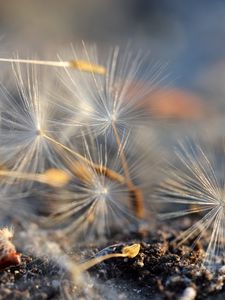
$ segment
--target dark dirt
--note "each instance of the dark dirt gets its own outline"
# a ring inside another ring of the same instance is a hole
[[[110,300],[115,299],[179,299],[190,300],[195,298],[184,298],[186,289],[190,286],[197,295],[196,299],[224,299],[225,295],[225,271],[221,268],[214,274],[200,265],[204,255],[203,244],[198,243],[193,250],[188,244],[178,247],[173,246],[172,242],[179,232],[171,229],[167,226],[158,228],[154,233],[147,233],[144,238],[137,234],[133,234],[132,237],[124,237],[117,240],[107,242],[108,247],[102,252],[99,253],[100,249],[93,246],[86,247],[84,251],[79,250],[83,259],[97,254],[98,256],[104,253],[118,252],[124,245],[137,242],[141,242],[141,250],[137,257],[133,259],[121,258],[112,259],[104,262],[90,269],[85,278],[85,287],[83,291],[73,286],[68,275],[56,262],[51,261],[46,257],[39,258],[22,255],[22,265],[10,267],[0,271],[0,299],[93,299],[106,299]]]

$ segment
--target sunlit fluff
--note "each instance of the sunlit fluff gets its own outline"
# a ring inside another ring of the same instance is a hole
[[[12,81],[10,86],[7,86],[7,83],[2,83],[0,87],[1,97],[0,143],[0,157],[1,163],[12,170],[20,172],[30,172],[32,173],[45,171],[47,161],[49,166],[54,162],[53,148],[47,140],[40,134],[44,131],[53,134],[58,131],[59,124],[54,121],[59,117],[56,109],[48,100],[48,85],[51,85],[51,72],[45,73],[45,70],[32,66],[26,66],[24,67],[19,64],[13,64]]]
[[[195,244],[201,238],[204,242],[208,241],[208,234],[210,238],[207,247],[204,260],[204,264],[211,268],[215,268],[217,265],[222,263],[225,257],[225,238],[224,234],[225,226],[225,152],[223,147],[222,151],[218,152],[214,149],[214,151],[208,152],[203,151],[201,147],[193,142],[188,144],[182,144],[178,150],[179,165],[170,167],[167,173],[167,178],[160,186],[157,193],[161,204],[165,203],[169,206],[166,207],[167,213],[163,214],[162,217],[169,218],[181,217],[192,214],[196,214],[199,219],[189,228],[181,234],[177,241],[181,244],[188,240],[195,240]]]
[[[84,44],[81,49],[72,49],[73,53],[74,59],[81,58],[99,65],[104,66],[107,71],[104,76],[92,73],[73,72],[67,68],[60,75],[62,81],[67,89],[68,95],[63,94],[59,104],[70,116],[69,120],[64,120],[68,125],[70,133],[73,134],[75,127],[82,128],[83,131],[86,126],[96,135],[111,134],[115,135],[115,129],[119,134],[123,135],[123,130],[129,128],[129,130],[136,125],[142,124],[147,115],[144,106],[146,99],[146,95],[150,95],[153,90],[159,85],[164,78],[162,78],[162,72],[166,66],[159,63],[151,63],[150,55],[145,53],[132,51],[128,46],[124,48],[111,48],[104,52],[93,46],[91,47]]]
[[[126,232],[137,227],[138,221],[135,216],[135,213],[129,188],[126,183],[120,161],[119,152],[112,152],[108,147],[104,141],[93,142],[91,138],[87,141],[86,137],[83,141],[84,154],[82,153],[87,160],[88,164],[83,160],[74,160],[73,157],[67,157],[67,167],[71,174],[71,181],[64,189],[51,191],[48,198],[53,200],[52,209],[53,207],[53,213],[48,224],[60,228],[63,232],[69,236],[71,242],[79,239],[87,241],[89,239],[102,239],[114,232],[122,231]]]

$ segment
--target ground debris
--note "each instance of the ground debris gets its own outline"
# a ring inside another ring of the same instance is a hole
[[[71,283],[69,276],[62,267],[57,265],[57,261],[52,261],[47,257],[34,257],[22,255],[20,265],[6,268],[0,271],[0,299],[62,299],[72,295],[76,299],[86,299],[90,298],[95,300],[102,299],[110,300],[117,299],[145,300],[150,299],[162,300],[163,299],[224,299],[225,292],[224,285],[225,281],[224,268],[223,266],[214,274],[200,265],[204,254],[203,246],[200,242],[193,250],[189,244],[178,247],[175,247],[172,242],[174,238],[179,232],[172,230],[168,227],[162,227],[154,232],[150,233],[143,238],[133,232],[132,236],[121,237],[108,241],[100,248],[93,243],[80,249],[71,249],[71,257],[76,251],[76,257],[80,256],[82,261],[102,254],[118,251],[126,245],[140,243],[141,246],[139,254],[133,258],[121,257],[108,260],[96,265],[86,272],[85,283],[85,289],[82,291]]]
[[[190,245],[185,245],[177,248],[171,244],[171,237],[179,233],[165,229],[159,230],[153,234],[149,234],[141,244],[141,250],[137,257],[131,260],[122,259],[118,260],[113,259],[100,264],[90,271],[100,281],[107,285],[107,281],[111,283],[113,279],[117,286],[115,289],[119,289],[124,282],[129,282],[132,288],[141,291],[137,294],[133,293],[133,296],[128,293],[130,299],[149,299],[150,295],[155,299],[210,299],[210,294],[215,298],[219,291],[223,293],[223,289],[225,281],[225,276],[223,275],[222,268],[214,274],[200,265],[204,256],[203,244],[198,244],[193,250]],[[111,299],[108,295],[105,299]]]

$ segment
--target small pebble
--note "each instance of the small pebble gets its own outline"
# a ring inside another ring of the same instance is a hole
[[[58,280],[54,280],[52,281],[52,285],[54,288],[58,288],[60,285],[60,281]]]
[[[184,291],[182,295],[179,299],[180,300],[193,300],[195,299],[197,294],[195,289],[192,287],[187,287]]]

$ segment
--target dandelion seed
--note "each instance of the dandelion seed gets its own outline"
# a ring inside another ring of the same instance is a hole
[[[133,183],[132,179],[127,179],[123,174],[116,171],[102,164],[103,159],[99,160],[100,157],[97,157],[97,163],[94,162],[90,154],[89,149],[89,144],[85,143],[85,148],[87,151],[87,153],[82,154],[76,151],[73,151],[73,145],[66,146],[52,138],[44,134],[43,135],[44,137],[56,146],[58,147],[59,154],[61,152],[61,157],[66,164],[69,169],[80,179],[86,182],[90,183],[92,178],[90,177],[92,176],[90,170],[87,169],[90,168],[95,171],[95,173],[108,179],[116,183],[124,185],[128,189],[130,197],[132,201],[135,216],[141,219],[144,215],[144,211],[143,194],[139,187]],[[115,159],[121,158],[121,152],[124,152],[124,148],[128,141],[125,138],[125,144],[121,143],[119,149],[119,151]],[[131,165],[132,173],[134,173],[135,165],[133,162]],[[37,181],[41,182],[43,177],[43,176],[39,179],[36,175]],[[99,153],[98,147],[93,150]],[[105,148],[105,158],[106,160],[107,151]],[[72,155],[72,160],[67,158]],[[58,170],[58,172],[62,172],[62,170]],[[65,178],[65,175],[60,177]],[[54,181],[53,182],[49,185],[53,185]],[[21,179],[23,176],[21,173]],[[46,184],[46,178],[44,178]],[[64,151],[62,155],[62,150]],[[79,161],[74,161],[74,159]],[[124,167],[122,163],[123,170]],[[106,146],[106,140],[105,143]]]
[[[59,115],[54,106],[49,103],[47,94],[46,83],[51,85],[51,73],[46,78],[44,73],[39,73],[40,70],[32,66],[22,69],[19,64],[14,64],[13,69],[14,77],[17,90],[9,93],[6,87],[2,83],[0,87],[1,95],[1,102],[0,153],[1,160],[10,170],[18,172],[29,172],[33,173],[40,172],[44,172],[47,166],[52,166],[56,165],[56,156],[54,156],[54,148],[42,135],[42,130],[53,133],[58,132],[59,124],[54,122],[56,118],[58,120]],[[12,93],[14,92],[14,97]]]
[[[112,253],[107,253],[108,248],[104,249],[97,254],[94,258],[87,261],[79,265],[79,269],[82,273],[83,272],[104,261],[112,258],[116,258],[120,257],[125,258],[133,258],[137,256],[140,250],[140,244],[133,244],[131,245],[123,246],[121,250],[122,251],[115,251]],[[113,247],[113,248],[117,248],[115,244]],[[105,254],[100,254],[103,253]]]
[[[224,221],[225,207],[225,157],[224,146],[219,155],[216,151],[206,154],[198,144],[193,142],[188,144],[181,144],[178,154],[179,162],[179,167],[174,165],[169,168],[167,174],[168,178],[164,180],[157,190],[157,197],[160,203],[168,204],[167,211],[172,211],[161,215],[164,218],[172,218],[188,216],[195,213],[200,218],[192,226],[182,233],[176,241],[179,245],[190,239],[196,242],[201,239],[206,241],[208,232],[210,239],[208,243],[204,260],[204,264],[213,269],[224,260],[225,240],[224,231],[225,225]]]
[[[84,144],[85,154],[81,157],[86,157],[88,164],[81,160],[75,161],[67,156],[68,161],[67,166],[71,173],[72,178],[68,185],[62,190],[51,193],[48,198],[54,199],[55,205],[57,209],[50,219],[49,225],[54,225],[66,234],[71,237],[71,240],[78,239],[84,235],[86,240],[96,238],[103,238],[108,235],[121,229],[125,232],[138,227],[138,219],[134,216],[136,215],[135,204],[135,195],[134,187],[129,186],[121,172],[121,164],[117,154],[113,154],[107,147],[106,143],[97,143],[93,149],[90,140],[87,142],[87,136],[84,140]]]
[[[52,61],[36,60],[22,59],[4,58],[0,58],[0,62],[19,63],[35,65],[41,65],[53,67],[73,68],[81,71],[90,72],[101,74],[105,74],[106,71],[105,68],[99,65],[89,63],[89,62],[82,60],[61,61]]]
[[[61,73],[61,80],[71,94],[67,95],[67,99],[63,96],[63,109],[71,115],[70,119],[65,121],[69,127],[72,135],[74,127],[82,127],[82,131],[86,127],[97,135],[111,135],[115,138],[115,131],[117,131],[119,136],[123,135],[124,129],[131,128],[142,123],[146,115],[140,102],[144,100],[145,96],[150,94],[163,80],[162,76],[162,72],[166,67],[157,63],[149,67],[149,56],[143,53],[133,53],[128,47],[125,49],[113,48],[108,50],[106,55],[93,46],[88,48],[83,42],[83,48],[78,50],[72,49],[75,60],[79,57],[91,62],[104,66],[107,71],[105,76],[99,76],[93,72],[85,74],[81,72],[72,73],[69,69],[65,69],[65,72]],[[61,101],[59,97],[59,106]]]
[[[47,85],[51,85],[54,80],[49,72],[46,74],[32,65],[22,69],[19,63],[13,64],[13,70],[17,91],[14,97],[2,83],[1,86],[2,99],[1,104],[1,118],[0,135],[1,139],[0,148],[0,156],[2,161],[8,168],[11,172],[12,183],[17,180],[24,183],[26,178],[28,182],[45,180],[43,173],[50,167],[60,167],[61,158],[57,156],[55,149],[60,144],[55,140],[54,135],[60,136],[60,126],[63,126],[61,115],[60,108],[49,101],[49,95],[50,87],[48,90]],[[9,172],[1,172],[1,175],[7,177],[7,182],[10,182],[9,178],[10,176]],[[35,173],[42,173],[40,174],[35,177]],[[28,177],[30,173],[30,180]]]
[[[128,245],[121,247],[121,245],[116,245],[109,247],[106,248],[99,252],[95,257],[88,260],[84,262],[79,264],[69,263],[67,267],[71,274],[74,283],[79,283],[84,284],[81,280],[81,275],[86,271],[96,265],[103,262],[103,261],[114,258],[132,258],[136,257],[139,253],[141,247],[140,244],[131,244],[133,245]],[[110,248],[113,248],[113,253],[107,253]]]

